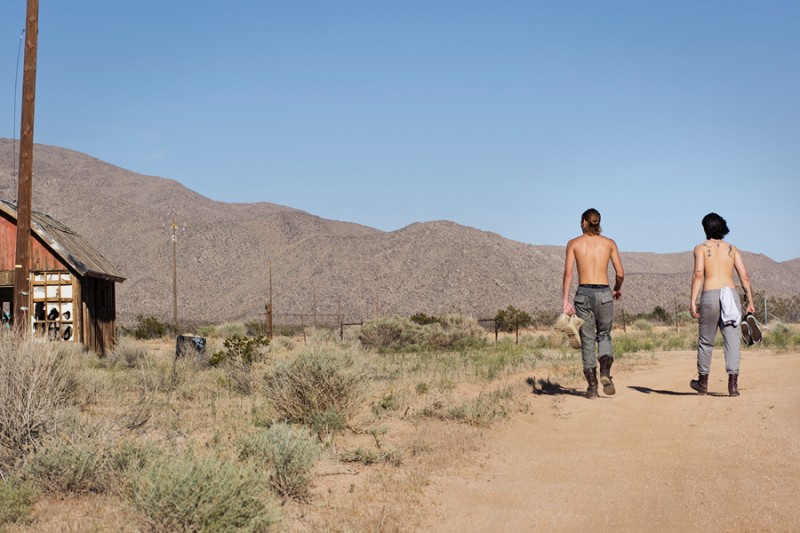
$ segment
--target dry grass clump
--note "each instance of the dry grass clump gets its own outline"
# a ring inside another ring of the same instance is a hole
[[[89,493],[101,493],[107,489],[111,481],[110,469],[106,457],[96,444],[82,442],[72,443],[57,439],[52,439],[42,446],[30,457],[23,470],[25,477],[44,493],[60,495],[75,495]]]
[[[485,345],[486,332],[474,318],[459,314],[445,314],[431,322],[421,324],[407,317],[380,318],[368,321],[363,324],[359,338],[364,347],[385,351],[436,350],[444,349],[457,350]]]
[[[279,415],[279,420],[316,426],[325,425],[325,420],[347,420],[353,416],[361,405],[367,376],[357,363],[352,350],[333,344],[309,345],[300,351],[293,360],[281,361],[265,378],[264,394],[272,401]]]
[[[35,500],[35,493],[29,484],[12,477],[5,479],[0,479],[0,531],[5,524],[13,524],[27,522],[30,518]]]
[[[268,475],[269,486],[279,495],[300,500],[307,500],[312,478],[312,470],[322,450],[321,445],[316,437],[303,427],[294,427],[284,423],[278,423],[267,429],[248,436],[242,439],[239,446],[239,459],[249,461],[253,468]]]
[[[4,454],[8,461],[12,461],[38,446],[44,436],[52,431],[61,409],[69,405],[74,398],[76,389],[74,365],[71,357],[60,352],[58,344],[35,338],[21,338],[10,332],[0,331],[0,449],[0,465]]]
[[[206,532],[229,531],[258,532],[267,530],[279,520],[278,505],[268,495],[262,477],[252,469],[211,456],[201,459],[186,456],[165,458],[151,465],[132,477],[128,495],[130,502],[140,514],[143,524],[148,531],[159,532],[189,531]]]

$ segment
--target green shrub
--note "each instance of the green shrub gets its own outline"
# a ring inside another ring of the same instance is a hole
[[[0,448],[5,449],[7,458],[12,460],[22,456],[41,442],[42,438],[52,431],[61,409],[72,403],[76,392],[76,379],[72,359],[58,352],[59,344],[35,338],[22,339],[13,334],[0,330]]]
[[[274,371],[266,376],[265,394],[273,403],[282,420],[310,424],[316,415],[327,412],[336,412],[348,418],[354,414],[362,398],[365,381],[365,374],[361,368],[356,367],[352,354],[343,348],[334,345],[324,346],[312,345],[299,352],[294,360],[280,362]]]
[[[279,495],[302,500],[307,498],[311,480],[311,472],[321,452],[321,445],[317,439],[302,427],[294,428],[288,424],[278,423],[267,429],[252,435],[242,440],[239,449],[239,458],[250,462],[257,470],[262,469],[268,473],[270,487]]]
[[[533,323],[533,318],[526,312],[509,305],[506,309],[499,310],[496,315],[494,320],[497,328],[501,331],[510,333],[529,326]]]
[[[110,467],[116,472],[126,474],[140,471],[152,464],[161,458],[162,454],[161,450],[154,446],[147,444],[143,445],[128,441],[123,441],[111,450],[109,456]]]
[[[633,324],[633,328],[640,331],[648,332],[652,331],[653,326],[647,319],[641,318],[636,320]]]
[[[254,470],[212,457],[199,460],[189,457],[177,458],[165,458],[147,467],[131,478],[128,496],[133,506],[141,515],[143,524],[148,531],[161,532],[190,531],[194,532],[265,531],[278,522],[279,516],[277,504],[269,498],[260,474]]]
[[[36,452],[30,459],[24,469],[25,476],[45,493],[61,495],[74,495],[88,493],[100,493],[105,491],[109,482],[108,470],[103,455],[96,448],[85,444],[69,443],[58,440],[53,440]]]
[[[421,312],[411,315],[410,320],[420,325],[427,325],[437,323],[439,322],[439,317],[431,316]]]
[[[235,335],[225,339],[223,343],[225,350],[218,350],[211,356],[210,363],[212,366],[216,366],[227,360],[233,359],[244,363],[249,366],[258,359],[259,353],[257,350],[258,347],[269,345],[269,340],[266,336],[246,337]]]
[[[136,319],[138,323],[132,332],[136,339],[150,339],[159,338],[165,335],[167,331],[167,326],[163,323],[159,321],[156,317],[152,316],[145,317],[139,314]]]
[[[0,530],[4,524],[21,523],[29,521],[35,500],[35,493],[31,486],[14,478],[4,479],[0,479]]]

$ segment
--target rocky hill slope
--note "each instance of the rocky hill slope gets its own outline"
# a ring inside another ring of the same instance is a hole
[[[117,289],[118,316],[122,323],[131,323],[137,315],[153,315],[168,321],[172,315],[172,252],[169,227],[174,212],[179,226],[177,256],[180,323],[216,323],[263,318],[271,268],[275,319],[279,322],[325,322],[340,314],[347,322],[382,315],[460,311],[483,317],[492,317],[498,309],[511,305],[530,311],[560,309],[560,288],[564,248],[532,245],[506,239],[499,235],[445,221],[412,224],[390,233],[348,222],[327,220],[302,211],[270,203],[234,204],[217,202],[197,194],[173,180],[137,174],[68,149],[37,144],[34,157],[34,208],[49,214],[81,234],[128,277]],[[650,311],[658,304],[669,310],[688,301],[691,252],[676,254],[622,253],[626,274],[624,309],[631,312]],[[778,263],[763,255],[745,255],[759,289],[778,296],[800,294],[800,259]],[[0,139],[0,198],[16,199],[12,140]]]

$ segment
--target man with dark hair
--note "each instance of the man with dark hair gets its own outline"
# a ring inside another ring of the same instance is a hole
[[[717,328],[721,330],[724,343],[724,353],[728,378],[728,391],[730,396],[739,396],[738,384],[741,338],[741,304],[739,296],[734,290],[734,269],[738,275],[745,292],[747,313],[755,313],[750,278],[739,250],[723,240],[729,232],[725,219],[715,213],[710,213],[701,220],[707,240],[694,248],[694,270],[692,279],[690,308],[692,316],[699,319],[699,334],[697,360],[698,379],[690,381],[690,387],[702,395],[708,392],[708,378]],[[698,312],[698,295],[700,299]]]
[[[563,312],[569,315],[575,314],[584,321],[580,329],[582,364],[588,384],[586,397],[591,399],[598,398],[597,364],[600,363],[600,379],[605,394],[610,395],[616,394],[610,371],[613,361],[611,338],[610,333],[613,321],[614,311],[613,300],[620,299],[624,273],[617,245],[613,240],[601,236],[600,213],[595,209],[589,209],[582,214],[581,221],[582,235],[569,241],[566,248],[566,256],[563,280]],[[573,269],[577,266],[579,286],[574,297],[574,308],[569,301],[569,294],[573,277]],[[615,271],[615,284],[612,292],[609,286],[608,273],[609,260]]]

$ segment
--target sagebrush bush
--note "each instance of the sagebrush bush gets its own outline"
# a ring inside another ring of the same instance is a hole
[[[146,345],[139,341],[128,337],[121,337],[118,341],[111,354],[110,359],[113,364],[120,364],[130,368],[138,368],[147,357],[148,353]]]
[[[137,325],[132,331],[133,336],[137,339],[152,339],[164,336],[167,332],[167,325],[159,321],[156,317],[152,316],[145,317],[141,315],[136,317]]]
[[[311,423],[315,416],[326,412],[333,411],[343,414],[348,418],[353,415],[359,406],[363,395],[366,376],[363,370],[357,366],[352,353],[344,348],[334,345],[311,345],[298,352],[294,360],[281,362],[265,379],[264,393],[273,403],[282,420],[289,422]]]
[[[641,318],[636,320],[633,324],[633,328],[637,330],[647,332],[651,332],[653,328],[652,324],[648,320]]]
[[[32,512],[36,496],[34,491],[30,485],[15,478],[9,478],[7,479],[0,479],[0,531],[4,524],[21,523],[29,520]]]
[[[406,317],[391,317],[389,318],[379,318],[363,322],[359,336],[359,340],[366,347],[381,350],[401,350],[422,345],[426,339],[425,326],[417,323]]]
[[[0,464],[4,455],[11,460],[20,457],[39,444],[42,438],[52,430],[62,408],[70,404],[74,398],[76,389],[75,372],[72,359],[59,351],[59,344],[36,338],[21,338],[10,332],[0,331],[0,449]]]
[[[427,331],[426,340],[428,344],[437,349],[461,349],[469,347],[478,347],[486,344],[486,330],[480,326],[475,318],[459,314],[446,314],[441,316],[438,322],[424,327]]]
[[[25,477],[46,493],[60,495],[74,495],[88,493],[100,493],[105,491],[110,481],[109,471],[105,456],[97,447],[84,443],[67,443],[56,438],[48,442],[33,454],[25,466],[24,471]]]
[[[215,327],[215,335],[223,338],[238,337],[243,338],[248,336],[248,329],[246,325],[241,323],[225,323]]]
[[[311,473],[321,452],[321,446],[317,438],[304,427],[294,427],[284,423],[278,423],[269,428],[242,439],[239,446],[239,458],[245,461],[250,461],[254,468],[265,471],[268,475],[270,487],[279,495],[302,500],[307,499],[312,477]]]
[[[148,531],[169,533],[177,531],[206,532],[260,532],[268,530],[279,521],[278,506],[269,494],[260,474],[252,469],[212,457],[202,459],[182,458],[163,458],[132,477],[127,497],[133,506],[140,514],[143,524]]]

